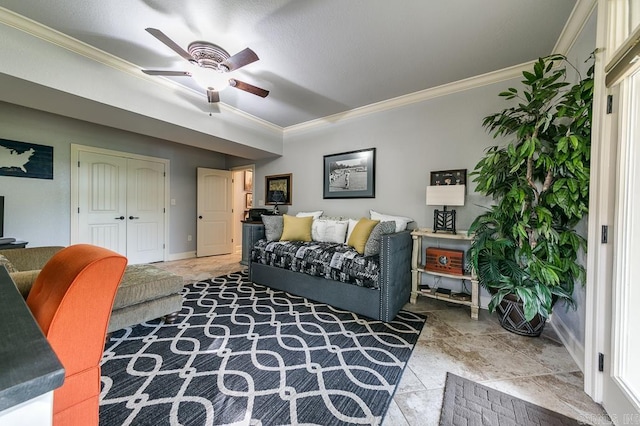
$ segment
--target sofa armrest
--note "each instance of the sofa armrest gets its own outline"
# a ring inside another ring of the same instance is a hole
[[[242,253],[241,264],[246,265],[250,262],[251,255],[251,251],[256,242],[261,239],[265,238],[265,229],[263,224],[259,223],[243,223],[242,230]]]
[[[64,247],[58,246],[45,246],[43,247],[24,248],[4,250],[0,250],[0,254],[4,255],[18,271],[23,271],[38,270],[42,269],[52,256]]]
[[[412,244],[411,231],[408,230],[393,234],[386,234],[381,237],[380,264],[379,286],[381,293],[381,310],[383,321],[391,321],[409,299],[411,288],[411,266]]]

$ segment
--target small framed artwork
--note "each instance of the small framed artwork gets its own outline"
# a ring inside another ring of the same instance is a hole
[[[245,208],[248,209],[252,208],[253,206],[253,193],[246,193],[245,196]]]
[[[245,170],[244,175],[244,191],[249,191],[249,192],[253,191],[253,171],[251,170]]]
[[[323,192],[323,198],[327,199],[334,198],[375,198],[375,160],[376,148],[370,148],[361,150],[329,155],[324,155]]]
[[[280,175],[275,175],[265,176],[265,204],[270,205],[292,205],[292,174],[282,174]]]
[[[467,169],[457,169],[457,170],[435,171],[431,172],[430,179],[430,185],[466,185]]]

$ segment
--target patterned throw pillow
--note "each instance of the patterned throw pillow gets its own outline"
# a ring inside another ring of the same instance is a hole
[[[389,221],[385,222],[381,222],[373,228],[364,248],[364,256],[370,256],[379,254],[380,250],[380,244],[381,236],[385,234],[390,234],[395,233],[396,227],[396,223],[393,221]]]
[[[0,265],[3,265],[7,270],[10,273],[18,272],[18,271],[13,265],[4,255],[0,254]]]
[[[331,242],[344,244],[348,224],[347,220],[317,219],[313,221],[312,228],[312,240],[320,242]]]
[[[280,241],[283,230],[283,217],[276,215],[262,215],[262,220],[265,227],[265,236],[268,241]]]

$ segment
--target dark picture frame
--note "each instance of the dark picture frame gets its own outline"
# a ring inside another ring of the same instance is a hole
[[[44,179],[53,180],[54,156],[53,146],[48,146],[24,142],[0,139],[0,163],[4,166],[0,168],[0,176],[8,176],[28,178]]]
[[[467,177],[467,169],[456,169],[454,170],[432,171],[430,175],[430,185],[466,185]]]
[[[265,176],[265,204],[270,205],[292,205],[292,175],[290,172],[289,174],[285,174]]]
[[[375,168],[376,148],[365,149],[334,154],[324,156],[323,189],[323,198],[328,199],[353,198],[375,198]]]
[[[252,208],[253,206],[253,193],[250,192],[245,194],[245,208],[248,209]]]

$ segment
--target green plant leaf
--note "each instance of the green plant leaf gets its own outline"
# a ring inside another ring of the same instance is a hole
[[[494,204],[475,219],[471,227],[473,238],[468,254],[481,285],[493,293],[490,309],[494,309],[506,294],[513,294],[523,301],[526,318],[533,318],[536,313],[547,319],[556,299],[570,307],[576,305],[572,298],[574,284],[584,284],[585,270],[578,257],[586,248],[586,240],[573,229],[588,212],[589,198],[589,171],[593,93],[593,65],[589,66],[586,77],[573,84],[567,80],[567,61],[563,55],[550,55],[535,62],[532,70],[523,72],[522,89],[509,88],[499,94],[504,100],[519,98],[519,103],[484,118],[482,124],[496,140],[506,139],[506,143],[488,148],[471,173],[478,193],[490,197]]]

